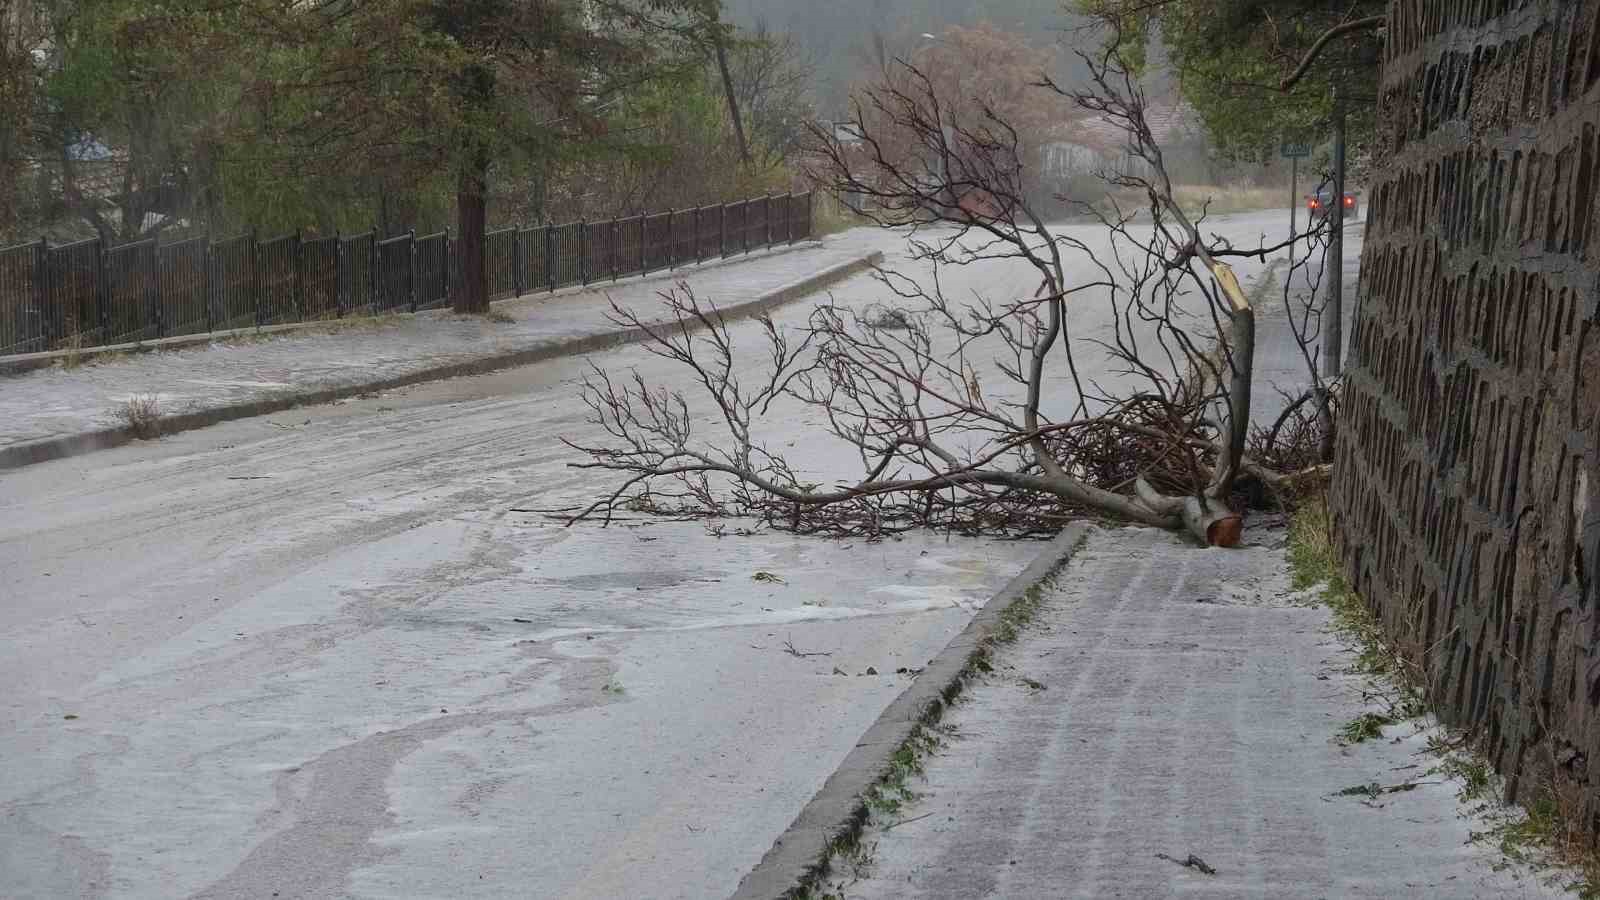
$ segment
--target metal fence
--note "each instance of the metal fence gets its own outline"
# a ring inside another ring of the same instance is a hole
[[[167,243],[152,239],[111,247],[96,239],[52,247],[45,240],[0,250],[0,355],[131,342],[244,327],[446,307],[460,289],[459,242],[447,232],[381,238],[374,232],[311,238],[296,234],[261,241],[253,234],[218,240],[202,237]],[[643,274],[801,240],[812,236],[812,197],[810,193],[763,197],[719,205],[618,219],[494,230],[485,237],[485,274],[492,300]]]

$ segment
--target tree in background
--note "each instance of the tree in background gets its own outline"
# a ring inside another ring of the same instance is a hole
[[[370,156],[389,170],[450,173],[453,178],[462,272],[457,311],[476,312],[488,308],[482,257],[491,169],[518,161],[547,168],[577,154],[627,151],[631,136],[609,130],[606,112],[630,90],[680,71],[697,59],[696,44],[715,23],[715,0],[467,0],[357,0],[310,9],[263,10],[261,34],[273,37],[285,62],[272,81],[261,83],[273,118],[297,153],[324,162],[351,155]]]
[[[742,33],[723,23],[717,0],[353,0],[308,5],[266,0],[172,0],[161,5],[127,0],[12,0],[0,14],[0,143],[0,245],[31,240],[44,231],[57,241],[97,235],[113,243],[156,234],[360,231],[375,225],[383,234],[457,226],[467,275],[464,308],[481,308],[473,238],[491,223],[608,217],[790,190],[796,137],[812,119],[809,64],[789,37],[761,27]],[[723,46],[753,161],[741,163],[712,46]]]
[[[1004,31],[986,23],[970,27],[953,26],[926,41],[905,59],[881,56],[873,79],[854,88],[852,121],[857,130],[874,138],[873,153],[902,168],[909,166],[928,149],[917,130],[905,126],[906,110],[893,105],[914,97],[928,101],[930,112],[947,131],[978,130],[998,126],[1011,133],[1006,143],[1019,155],[1014,161],[1024,194],[1037,196],[1038,158],[1050,129],[1068,118],[1072,107],[1059,92],[1040,89],[1054,67],[1054,52],[1031,44],[1026,35]],[[948,163],[924,159],[924,167],[936,172],[948,168]]]
[[[1259,161],[1274,153],[1282,139],[1318,139],[1325,136],[1337,102],[1344,104],[1352,142],[1359,144],[1372,129],[1385,0],[1181,0],[1078,0],[1079,10],[1108,25],[1120,59],[1136,71],[1143,69],[1156,42],[1163,48],[1182,94],[1201,114],[1216,149],[1233,158]],[[1289,92],[1283,82],[1299,71]],[[1319,42],[1332,31],[1336,39]]]
[[[806,0],[726,0],[727,18],[752,32],[764,20],[775,31],[789,35],[812,62],[815,72],[811,94],[821,117],[835,120],[850,116],[851,89],[871,79],[882,59],[907,58],[923,42],[922,34],[938,34],[951,26],[974,26],[985,20],[1002,31],[1035,36],[1040,44],[1092,47],[1094,40],[1073,30],[1084,21],[1061,0],[1006,0],[1002,3],[981,3],[970,0]],[[1088,73],[1072,53],[1057,56],[1052,73],[1059,81],[1076,83]]]
[[[681,209],[761,194],[785,192],[793,188],[797,150],[814,114],[809,98],[810,66],[791,38],[760,28],[723,37],[729,79],[724,81],[715,47],[705,46],[700,66],[663,74],[618,96],[607,112],[608,131],[629,137],[628,152],[592,153],[568,159],[544,174],[550,203],[568,217],[607,218],[670,208]],[[741,118],[745,151],[741,152],[740,131],[734,128],[727,90],[730,83]]]
[[[180,216],[201,212],[214,201],[214,160],[208,153],[219,145],[237,99],[237,80],[225,72],[235,61],[231,8],[180,1],[158,5],[119,0],[82,0],[78,2],[34,3],[25,8],[43,33],[30,53],[35,69],[26,130],[17,133],[33,161],[49,173],[49,191],[57,211],[80,220],[106,240],[133,240],[165,229]]]
[[[32,152],[27,137],[32,131],[37,108],[38,84],[41,74],[36,55],[45,44],[46,24],[38,10],[30,5],[8,3],[0,9],[0,238],[19,229],[23,220],[22,206],[29,201],[24,183],[29,168],[27,156]]]
[[[788,163],[803,146],[809,125],[816,117],[811,93],[816,68],[812,58],[791,34],[773,32],[765,19],[759,19],[748,32],[742,34],[731,55],[730,72],[739,107],[748,124],[753,150],[763,167],[770,168]]]

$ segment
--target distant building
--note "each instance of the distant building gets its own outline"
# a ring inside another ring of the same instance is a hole
[[[1120,124],[1100,114],[1086,114],[1059,125],[1049,133],[1041,149],[1041,170],[1047,181],[1062,183],[1081,175],[1127,175],[1145,177],[1151,174],[1150,164],[1132,153],[1130,136]],[[1157,145],[1164,150],[1190,144],[1202,136],[1195,111],[1186,104],[1153,104],[1145,109],[1145,120]]]

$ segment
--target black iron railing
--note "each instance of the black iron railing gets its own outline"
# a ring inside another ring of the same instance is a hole
[[[97,239],[51,247],[45,240],[0,250],[0,355],[123,343],[245,327],[443,307],[460,288],[459,246],[447,232],[381,238],[375,233],[306,237],[297,233],[262,241],[252,234],[217,240],[203,237],[163,243],[157,238],[109,247]],[[812,198],[809,193],[764,197],[720,205],[609,220],[499,229],[485,235],[485,265],[488,293],[496,299],[643,274],[809,238],[812,234]]]

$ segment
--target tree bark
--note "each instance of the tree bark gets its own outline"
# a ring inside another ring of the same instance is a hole
[[[742,162],[747,168],[751,162],[750,152],[744,131],[727,57],[725,42],[720,34],[714,38],[717,61]]]
[[[1221,360],[1230,367],[1231,373],[1227,399],[1228,430],[1226,447],[1220,460],[1216,478],[1207,493],[1210,497],[1225,501],[1232,490],[1233,484],[1240,471],[1249,431],[1252,392],[1255,333],[1253,310],[1248,306],[1236,306],[1233,315],[1229,345]]]
[[[1141,476],[1135,482],[1135,494],[1142,503],[1158,514],[1165,516],[1176,516],[1193,537],[1204,545],[1228,548],[1236,546],[1242,534],[1242,517],[1219,501],[1203,496],[1177,497],[1162,495]]]

